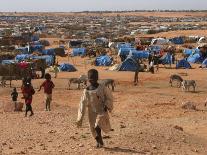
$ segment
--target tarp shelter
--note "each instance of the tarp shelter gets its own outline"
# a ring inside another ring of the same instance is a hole
[[[188,56],[189,56],[195,53],[199,53],[199,49],[184,49],[183,54],[187,55]]]
[[[20,47],[15,50],[19,52],[22,54],[29,54],[29,50],[28,47]]]
[[[132,48],[132,47],[131,43],[118,43],[117,46],[118,49],[123,48]]]
[[[32,45],[30,48],[31,52],[37,52],[35,51],[39,52],[43,52],[41,51],[45,48],[44,47],[43,45]]]
[[[1,64],[5,65],[6,64],[14,64],[18,62],[19,61],[11,60],[2,60]]]
[[[72,56],[85,56],[86,54],[86,49],[84,48],[74,48],[72,51]]]
[[[176,66],[176,70],[177,69],[181,68],[188,69],[192,68],[190,64],[186,59],[183,59],[179,61],[178,62]]]
[[[48,66],[52,66],[54,63],[54,57],[50,55],[46,55],[42,56],[33,56],[32,59],[36,60],[40,60],[41,59],[45,60],[45,61],[47,65]]]
[[[110,66],[112,62],[112,58],[107,55],[103,55],[105,56],[100,56],[96,58],[95,63],[96,66]]]
[[[175,44],[179,44],[177,45],[181,44],[184,44],[184,39],[181,37],[174,37],[176,38],[169,39],[169,41]]]
[[[162,50],[161,46],[152,45],[148,47],[150,48],[147,50],[151,51],[149,52],[155,54],[160,54],[161,50]]]
[[[32,55],[28,54],[19,54],[21,55],[17,55],[15,58],[16,61],[21,61],[29,59],[33,58],[32,57]]]
[[[74,72],[78,70],[72,65],[67,63],[62,63],[62,65],[61,63],[59,67],[60,71],[70,72]]]
[[[54,48],[50,48],[50,49],[41,50],[43,51],[41,53],[45,55],[53,55],[54,57],[55,53],[55,52]]]
[[[173,63],[172,60],[172,55],[169,53],[167,53],[161,57],[160,60],[162,64],[172,64]]]
[[[55,55],[64,57],[65,55],[65,49],[63,48],[59,48],[61,47],[57,48],[54,49]]]
[[[32,35],[31,37],[31,41],[38,41],[39,40],[39,36],[37,35]]]
[[[205,59],[202,55],[199,50],[196,50],[196,52],[191,54],[188,58],[187,61],[191,63],[202,63],[204,60]]]
[[[108,43],[108,39],[104,38],[97,38],[95,41],[96,44],[99,45],[107,45]]]
[[[131,56],[131,55],[136,59],[147,59],[149,56],[149,51],[138,51],[135,49],[131,49],[133,50],[130,50],[129,56]]]
[[[123,62],[121,62],[123,63],[119,66],[118,71],[133,71],[133,72],[137,70],[138,66],[137,62],[136,61],[133,57],[129,57]]]
[[[37,56],[29,54],[20,54],[22,55],[17,55],[15,58],[16,61],[22,61],[30,59],[34,60],[41,59],[45,59],[46,61],[47,66],[53,65],[54,63],[54,57],[49,55],[39,56]]]
[[[207,57],[202,63],[202,68],[207,68]]]
[[[129,55],[129,54],[131,50],[135,50],[135,48],[130,48],[126,47],[128,48],[120,48],[118,53],[119,57],[121,55],[125,55],[125,56]]]
[[[69,42],[69,47],[81,47],[81,46],[83,42],[82,40],[72,40],[70,41]]]
[[[151,44],[152,45],[162,45],[170,43],[169,42],[169,40],[168,39],[160,38],[155,38],[157,39],[152,39]]]

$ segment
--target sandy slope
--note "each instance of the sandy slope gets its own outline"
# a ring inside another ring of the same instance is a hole
[[[98,68],[101,78],[112,78],[116,79],[117,83],[116,91],[113,93],[115,101],[114,104],[114,110],[111,116],[112,125],[115,130],[109,134],[105,135],[105,148],[101,149],[94,149],[95,143],[88,128],[87,117],[82,129],[77,129],[74,123],[77,116],[77,110],[82,90],[66,90],[68,81],[64,78],[74,77],[86,72],[83,64],[78,62],[83,62],[82,59],[77,58],[76,65],[79,71],[72,73],[60,73],[58,79],[53,79],[56,86],[54,93],[54,99],[52,105],[52,112],[44,112],[43,92],[37,92],[34,96],[33,106],[35,114],[33,117],[24,118],[24,113],[4,112],[0,112],[0,154],[6,155],[19,154],[39,154],[43,155],[76,154],[125,154],[156,155],[160,154],[165,155],[169,155],[173,154],[180,155],[207,155],[207,113],[206,109],[203,105],[203,102],[206,97],[207,88],[206,83],[206,70],[195,69],[191,70],[176,70],[162,69],[154,75],[147,73],[140,73],[140,85],[136,87],[133,86],[131,80],[133,77],[133,73],[127,72],[118,72],[106,71],[105,68]],[[176,88],[170,88],[168,85],[168,78],[171,73],[188,73],[188,76],[183,78],[190,79],[196,79],[198,87],[196,93],[185,93]],[[194,101],[199,110],[195,111],[184,110],[180,108],[181,102],[190,100]],[[10,100],[9,93],[11,92],[9,88],[4,89],[0,88],[0,101],[9,104]],[[43,80],[34,80],[33,85],[37,88]],[[20,86],[21,81],[13,82],[13,86]],[[176,129],[175,125],[182,127],[183,131]],[[92,68],[88,64],[87,69]]]

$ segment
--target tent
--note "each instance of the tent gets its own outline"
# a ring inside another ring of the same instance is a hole
[[[28,54],[29,52],[28,47],[20,47],[15,50],[19,52],[22,54]]]
[[[41,51],[43,52],[40,52],[44,55],[53,55],[54,57],[55,53],[55,51],[52,47],[51,49],[46,49]]]
[[[74,72],[78,70],[72,65],[67,63],[62,63],[62,65],[61,63],[59,67],[60,71],[70,72]]]
[[[64,57],[66,54],[65,53],[65,49],[60,47],[58,48],[56,48],[54,49],[55,55]]]
[[[123,48],[132,48],[132,47],[131,43],[118,43],[117,46],[118,49]]]
[[[191,54],[188,58],[187,61],[191,63],[201,63],[205,60],[204,59],[201,54],[202,53],[193,53],[195,54]]]
[[[147,59],[149,56],[149,51],[138,51],[134,49],[130,50],[129,56],[130,55],[131,55],[136,59]]]
[[[161,50],[162,50],[161,46],[154,45],[150,45],[152,46],[149,46],[149,49],[150,53],[159,54],[160,54]]]
[[[44,48],[44,46],[42,45],[32,45],[30,48],[31,52],[35,52],[36,51],[41,52]]]
[[[168,39],[160,38],[155,38],[157,39],[152,39],[151,44],[152,45],[159,45],[168,44],[169,42],[169,40]]]
[[[136,71],[138,66],[136,61],[133,57],[129,57],[123,62],[121,62],[123,63],[119,66],[118,71],[134,71],[132,72]]]
[[[43,56],[33,56],[32,59],[37,60],[41,59],[45,60],[45,61],[47,65],[48,66],[52,66],[54,64],[54,60],[55,61],[53,56],[49,55],[45,55]]]
[[[103,55],[105,56],[100,56],[96,58],[95,63],[96,66],[107,66],[111,65],[112,61],[112,58],[107,55]]]
[[[172,55],[169,53],[167,53],[161,57],[160,60],[162,64],[172,64],[173,63],[172,60]]]
[[[34,35],[31,37],[31,41],[38,41],[39,40],[39,36],[38,35]]]
[[[85,56],[86,54],[86,49],[84,48],[74,48],[72,51],[72,56]]]
[[[175,44],[184,44],[184,39],[181,37],[174,37],[176,38],[169,39],[169,41]]]
[[[1,64],[5,65],[8,64],[14,64],[18,62],[14,60],[2,60]]]
[[[207,57],[202,63],[202,68],[207,68]]]
[[[181,68],[188,69],[192,68],[190,64],[186,59],[183,59],[181,60],[177,63],[176,68],[177,69]]]
[[[20,61],[27,60],[25,59],[29,59],[33,56],[29,54],[19,54],[21,55],[17,55],[15,58],[15,60]]]
[[[130,47],[123,48],[123,47],[119,49],[118,55],[120,56],[121,55],[125,55],[125,56],[129,55],[131,49],[132,50],[136,50],[133,48],[128,48]]]

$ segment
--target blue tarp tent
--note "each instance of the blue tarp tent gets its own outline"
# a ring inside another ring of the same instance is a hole
[[[52,66],[54,63],[54,57],[50,55],[45,55],[43,56],[33,56],[32,58],[36,60],[42,59],[46,61],[47,66]]]
[[[39,36],[38,35],[34,35],[31,37],[31,41],[38,41],[39,40]]]
[[[197,53],[190,55],[187,60],[188,62],[193,63],[201,63],[205,60],[204,59],[201,55],[200,53]]]
[[[31,52],[36,52],[34,51],[42,52],[42,51],[44,47],[43,45],[32,45],[30,48]]]
[[[77,70],[73,65],[66,63],[62,63],[62,65],[61,63],[59,67],[60,71],[73,72],[77,71]]]
[[[136,71],[138,67],[136,60],[132,57],[128,57],[124,62],[121,62],[123,63],[119,66],[118,71]]]
[[[111,57],[107,56],[109,55],[103,55],[105,56],[100,56],[96,58],[95,62],[96,66],[107,66],[111,65],[112,61]]]
[[[18,62],[14,60],[2,60],[1,64],[5,65],[8,64],[13,64]]]
[[[19,54],[21,55],[17,55],[15,58],[15,60],[20,61],[21,61],[32,58],[32,55],[28,54]]]
[[[119,50],[119,54],[117,55],[127,55],[125,56],[129,55],[131,49],[132,50],[136,50],[133,48],[120,48]]]
[[[168,40],[175,44],[184,44],[184,39],[181,37],[176,37]]]
[[[162,64],[172,64],[172,55],[169,53],[167,53],[161,57],[160,60]]]
[[[191,67],[190,63],[185,59],[180,60],[177,64],[176,67],[176,69],[182,68],[189,69],[191,68]]]
[[[41,53],[45,55],[53,55],[54,57],[55,53],[55,51],[52,47],[51,49],[46,49],[44,51],[43,49]]]
[[[149,56],[149,51],[138,51],[134,49],[132,51],[131,49],[129,55],[131,55],[136,59],[147,59]]]
[[[149,49],[150,53],[159,54],[160,54],[161,48],[160,46],[152,45],[154,46],[149,46]]]
[[[18,51],[22,54],[28,54],[29,53],[28,48],[29,47],[20,47],[16,49]]]
[[[118,43],[117,46],[118,49],[123,48],[132,48],[132,47],[131,43]]]
[[[86,49],[84,48],[74,48],[72,51],[72,56],[85,56],[86,54]]]
[[[202,67],[205,68],[207,68],[207,57],[202,63]]]
[[[184,49],[183,53],[186,55],[190,55],[189,56],[196,53],[199,53],[200,50],[198,49]]]

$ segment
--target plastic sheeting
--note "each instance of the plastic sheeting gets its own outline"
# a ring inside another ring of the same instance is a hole
[[[105,56],[100,56],[96,58],[95,62],[96,66],[110,66],[112,62],[112,58],[107,55],[103,55]]]
[[[190,69],[191,67],[190,63],[185,59],[183,59],[179,61],[176,66],[176,69],[182,68],[186,69]]]
[[[78,70],[72,65],[67,63],[62,63],[62,65],[61,63],[59,67],[60,71],[69,72],[74,72]]]
[[[129,56],[132,56],[136,59],[147,59],[149,56],[149,51],[138,51],[134,49],[135,50],[130,50]]]
[[[139,66],[138,65],[136,61],[136,60],[131,57],[128,58],[119,66],[118,71],[133,71],[133,72],[137,70]]]
[[[74,48],[72,51],[72,56],[85,56],[86,54],[86,49],[84,48]]]

